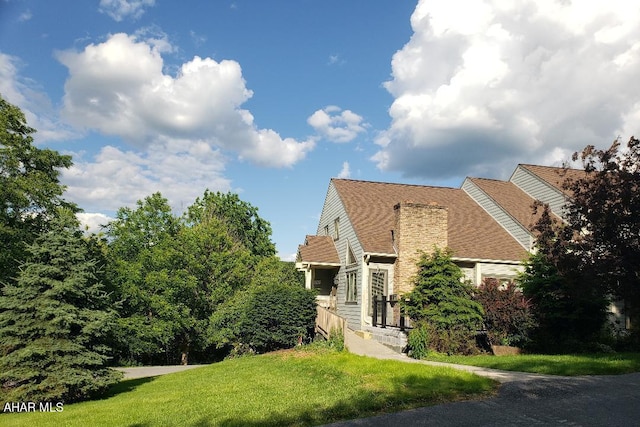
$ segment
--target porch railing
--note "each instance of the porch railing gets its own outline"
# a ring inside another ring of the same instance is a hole
[[[334,312],[320,306],[317,306],[316,331],[322,335],[327,339],[329,339],[332,333],[344,333],[346,326],[346,319],[339,316]]]
[[[403,330],[412,328],[410,319],[405,314],[399,302],[398,295],[388,295],[374,296],[372,303],[372,326],[381,328],[392,327],[396,327]]]

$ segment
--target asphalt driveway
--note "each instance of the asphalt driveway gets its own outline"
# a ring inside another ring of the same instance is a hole
[[[528,380],[518,380],[502,383],[498,396],[488,400],[451,403],[374,417],[331,424],[331,426],[439,426],[533,426],[538,425],[561,426],[640,426],[640,372],[617,376],[547,377]]]

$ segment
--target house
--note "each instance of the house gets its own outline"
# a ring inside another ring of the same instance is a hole
[[[567,173],[572,178],[584,177],[584,171],[520,164],[507,181],[479,178],[466,178],[460,188],[451,188],[339,179],[331,179],[320,218],[316,235],[308,236],[298,250],[296,267],[305,273],[306,288],[317,289],[319,305],[335,310],[339,316],[345,318],[350,329],[371,334],[377,340],[399,348],[404,346],[406,338],[401,329],[386,327],[385,323],[398,325],[400,318],[396,303],[398,296],[412,289],[411,277],[417,272],[416,264],[421,251],[430,251],[434,246],[452,249],[453,260],[474,285],[479,285],[484,278],[514,279],[521,268],[521,263],[532,249],[534,238],[532,227],[538,219],[532,210],[533,201],[539,200],[548,204],[555,215],[562,218],[567,196],[561,185]]]

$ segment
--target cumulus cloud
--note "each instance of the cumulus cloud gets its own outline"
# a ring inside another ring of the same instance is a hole
[[[116,21],[119,22],[128,17],[135,19],[140,18],[144,13],[146,8],[155,6],[155,0],[100,0],[99,11],[108,15]]]
[[[342,168],[337,177],[343,179],[347,179],[351,177],[350,165],[346,160],[343,164]]]
[[[240,106],[252,96],[252,91],[246,88],[240,65],[235,61],[196,57],[182,65],[175,76],[165,74],[162,53],[172,50],[164,38],[158,37],[148,40],[140,40],[135,36],[120,33],[111,36],[103,43],[90,45],[80,52],[70,50],[57,53],[57,59],[70,70],[65,86],[63,115],[71,123],[79,127],[121,137],[141,150],[161,140],[202,141],[216,148],[237,152],[239,157],[260,165],[274,167],[290,166],[302,159],[314,146],[314,140],[300,141],[290,138],[283,138],[274,130],[257,128],[251,113]]]
[[[444,178],[470,174],[495,175],[519,162],[557,163],[588,144],[607,146],[618,134],[627,137],[638,132],[640,106],[640,8],[625,0],[606,2],[563,2],[552,0],[526,0],[522,2],[443,0],[421,0],[410,19],[414,34],[408,43],[394,55],[392,62],[392,79],[384,85],[395,99],[389,111],[393,123],[375,140],[381,149],[372,157],[380,169],[402,171],[405,175]]]
[[[82,153],[73,153],[74,165],[62,173],[62,180],[67,186],[67,196],[88,212],[115,210],[122,206],[131,206],[137,201],[159,190],[176,211],[181,211],[189,205],[208,188],[214,191],[230,191],[230,182],[224,176],[224,156],[204,141],[162,140],[153,144],[145,151],[124,150],[113,146],[104,146],[94,158],[85,159]]]
[[[110,222],[113,218],[101,213],[89,213],[81,212],[76,215],[83,229],[87,234],[98,233],[102,231],[102,227]]]
[[[368,125],[364,122],[362,117],[354,113],[350,110],[343,110],[336,106],[328,106],[323,109],[320,109],[313,113],[307,120],[308,124],[312,126],[319,134],[330,141],[340,143],[349,142],[356,138],[361,133],[365,132]]]

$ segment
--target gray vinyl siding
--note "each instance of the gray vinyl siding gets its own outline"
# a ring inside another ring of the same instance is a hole
[[[531,235],[527,229],[508,213],[481,189],[469,179],[465,179],[461,188],[474,200],[495,220],[512,236],[524,247],[527,251],[531,249]]]
[[[317,235],[323,235],[325,226],[329,225],[329,232],[332,236],[335,218],[340,218],[340,228],[339,239],[334,241],[342,265],[338,273],[337,300],[337,310],[338,314],[347,320],[349,328],[356,330],[361,330],[361,315],[363,282],[362,271],[363,250],[358,240],[353,227],[333,183],[331,181],[329,187],[325,200],[317,230]],[[356,281],[357,295],[357,304],[351,303],[345,303],[346,299],[346,271],[357,271]],[[345,266],[347,259],[347,241],[350,246],[357,261],[357,264],[352,266]]]
[[[558,190],[534,174],[530,172],[521,166],[518,166],[511,177],[510,181],[519,187],[525,192],[535,199],[545,203],[549,205],[553,213],[564,218],[563,211],[566,202],[564,195]]]

